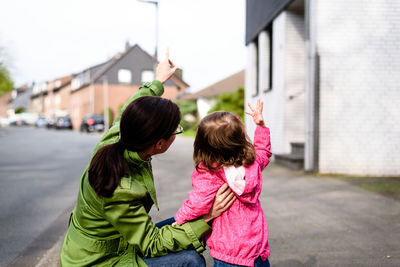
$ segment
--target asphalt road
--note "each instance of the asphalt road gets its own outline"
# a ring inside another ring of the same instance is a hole
[[[28,127],[0,128],[0,266],[6,266],[23,251],[37,237],[55,221],[57,217],[74,204],[77,194],[79,178],[82,172],[88,163],[92,150],[99,139],[101,135],[89,135],[76,132],[39,129]]]
[[[260,198],[269,226],[269,241],[271,249],[270,261],[272,266],[278,267],[327,266],[400,266],[400,202],[364,190],[343,181],[331,178],[320,178],[301,172],[294,172],[271,163],[263,172],[263,189]],[[74,203],[80,174],[87,163],[91,151],[100,136],[90,136],[77,133],[27,129],[0,129],[0,266],[14,257],[37,237],[45,236],[54,225],[65,225],[68,219],[59,216]],[[153,208],[150,213],[154,222],[173,216],[191,188],[190,176],[193,169],[192,154],[192,145],[193,139],[178,137],[169,150],[164,154],[153,157],[153,168],[160,212]],[[38,266],[58,266],[58,257],[63,231],[56,231],[58,235],[59,240],[40,261]],[[212,261],[206,253],[207,266],[212,266]],[[28,252],[36,246],[31,243],[24,252]],[[14,266],[29,266],[21,264]]]

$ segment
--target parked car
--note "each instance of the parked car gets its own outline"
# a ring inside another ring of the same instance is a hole
[[[47,120],[43,117],[39,117],[36,121],[34,125],[36,126],[34,127],[46,127],[47,125]]]
[[[80,127],[80,131],[83,132],[88,132],[103,131],[105,127],[104,124],[104,116],[102,115],[86,115],[83,120]]]
[[[72,124],[71,120],[69,116],[62,116],[64,117],[59,117],[56,122],[55,128],[58,129],[71,129],[72,131]]]
[[[48,119],[47,118],[47,123],[46,127],[49,129],[57,127],[56,126],[57,118],[54,116],[52,117]]]
[[[9,125],[12,126],[25,126],[29,124],[24,120],[22,119],[18,119],[10,121]]]

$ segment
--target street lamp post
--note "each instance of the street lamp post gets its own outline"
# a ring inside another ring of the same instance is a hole
[[[158,1],[148,0],[137,0],[140,2],[154,4],[155,6],[156,13],[155,18],[155,44],[154,61],[154,67],[153,65],[154,71],[154,76],[155,74],[157,65],[158,55],[158,18],[159,14],[158,7]]]

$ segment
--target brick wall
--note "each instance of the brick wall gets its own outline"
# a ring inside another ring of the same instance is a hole
[[[74,129],[79,129],[81,123],[83,118],[86,114],[90,113],[90,92],[89,87],[87,87],[80,90],[71,93],[70,100],[70,115],[72,124]]]
[[[69,83],[68,85],[67,85],[54,93],[55,102],[55,106],[54,106],[56,110],[64,110],[68,111],[69,109],[70,102],[71,86]]]
[[[7,111],[9,108],[9,104],[8,102],[11,98],[11,92],[8,92],[6,93],[0,97],[0,117],[8,117]]]
[[[317,46],[320,57],[320,123],[319,170],[323,173],[338,173],[380,176],[400,176],[400,92],[399,88],[400,80],[400,22],[399,18],[400,8],[400,1],[395,0],[379,1],[340,0],[332,1],[320,1],[316,1],[317,31]]]
[[[285,151],[290,153],[290,142],[300,142],[304,143],[305,139],[305,64],[305,29],[304,12],[301,10],[293,10],[290,6],[286,12],[286,21],[285,60],[285,75],[284,79],[285,97],[285,112],[284,116],[285,138]]]
[[[82,120],[85,115],[91,113],[90,100],[90,86],[88,86],[72,93],[70,97],[70,111],[69,111],[74,129],[79,129]],[[118,85],[108,85],[108,106],[113,110],[114,120],[119,112],[119,108],[126,103],[131,96],[139,89],[139,86],[125,85],[120,84]],[[104,89],[103,84],[94,84],[94,114],[103,114],[104,110]],[[166,86],[163,97],[170,99],[174,99],[179,90],[174,86]]]

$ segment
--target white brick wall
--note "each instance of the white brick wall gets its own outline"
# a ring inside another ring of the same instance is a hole
[[[361,175],[382,176],[400,176],[400,16],[400,1],[396,0],[377,1],[355,0],[342,0],[328,1],[318,0],[316,6],[317,26],[317,49],[320,55],[320,133],[319,156],[319,170],[323,173],[337,173]]]
[[[299,12],[294,12],[289,9],[286,13],[286,27],[285,62],[285,148],[286,151],[290,152],[290,142],[305,142],[305,27],[304,14]]]

